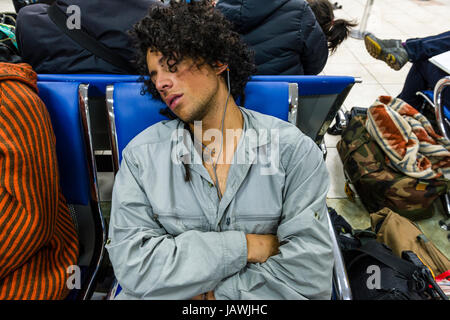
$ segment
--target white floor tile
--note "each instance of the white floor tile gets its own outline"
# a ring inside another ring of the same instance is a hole
[[[345,189],[345,181],[342,163],[336,148],[327,148],[328,153],[326,160],[326,165],[330,175],[330,187],[328,192],[327,197],[332,199],[339,198],[346,198]]]
[[[14,5],[13,6],[12,0],[0,0],[0,12],[15,12]]]
[[[341,140],[341,136],[339,135],[331,135],[327,133],[326,133],[324,137],[324,141],[327,148],[336,148],[336,144]]]
[[[377,60],[370,55],[365,47],[364,43],[365,42],[361,41],[361,46],[359,47],[355,47],[351,49],[349,49],[352,55],[355,57],[356,61],[363,65],[367,64],[376,63],[383,63],[384,65],[384,62]]]
[[[390,96],[395,97],[399,95],[403,88],[403,84],[382,84],[382,86],[387,92]]]
[[[352,49],[347,48],[346,46],[341,45],[337,48],[336,52],[332,54],[328,57],[327,64],[337,64],[350,63],[354,63],[359,62],[352,53]]]
[[[368,71],[376,80],[379,84],[404,84],[407,75],[411,66],[408,62],[404,67],[397,71],[391,68],[385,63],[381,61],[378,61],[374,59],[373,63],[364,64],[364,66]]]
[[[346,99],[344,103],[346,110],[350,110],[352,107],[356,106],[366,108],[370,107],[380,95],[390,95],[385,88],[379,84],[367,84],[361,83],[363,84],[355,84]]]
[[[328,75],[344,75],[349,76],[360,77],[364,84],[377,84],[378,82],[366,68],[361,64],[356,62],[352,63],[331,63],[326,65],[324,71]]]

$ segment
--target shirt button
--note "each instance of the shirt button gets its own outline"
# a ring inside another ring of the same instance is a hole
[[[226,225],[230,225],[230,218],[227,218],[226,221]]]
[[[213,184],[210,182],[208,182],[209,186],[212,187],[213,187]]]

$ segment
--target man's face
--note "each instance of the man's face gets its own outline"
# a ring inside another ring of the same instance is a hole
[[[159,52],[147,51],[147,64],[151,80],[160,94],[163,101],[180,119],[188,123],[201,120],[211,112],[215,112],[217,91],[219,87],[219,76],[212,67],[207,64],[197,67],[193,60],[187,58],[179,62],[176,66],[176,71],[172,73],[169,69],[166,58]]]

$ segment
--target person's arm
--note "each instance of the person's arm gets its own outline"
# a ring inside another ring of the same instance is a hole
[[[283,210],[280,224],[277,231],[277,235],[280,242],[280,253],[271,257],[264,263],[250,263],[240,271],[220,282],[214,291],[215,298],[236,300],[243,299],[331,299],[333,257],[331,243],[328,228],[326,198],[329,185],[328,173],[323,160],[323,156],[319,149],[310,138],[303,136],[293,148],[285,168],[286,180],[285,184]]]
[[[130,296],[142,299],[189,299],[197,295],[214,289],[218,282],[243,268],[247,261],[247,250],[245,234],[240,231],[212,232],[204,232],[191,230],[174,237],[166,232],[154,218],[152,208],[139,180],[139,169],[133,161],[133,157],[130,153],[124,152],[120,169],[116,176],[114,185],[109,233],[109,243],[107,247],[116,277],[124,292]]]
[[[301,63],[303,67],[305,75],[317,75],[322,71],[326,64],[328,57],[328,46],[326,37],[309,6],[306,6],[301,19],[301,28],[298,35],[299,38],[300,56]]]

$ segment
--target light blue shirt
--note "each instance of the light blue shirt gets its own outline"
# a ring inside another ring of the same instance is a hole
[[[333,256],[328,228],[326,198],[329,186],[329,179],[322,153],[315,143],[295,126],[279,119],[241,108],[244,120],[244,132],[241,136],[228,175],[223,199],[219,199],[214,183],[203,164],[190,136],[173,134],[185,126],[180,120],[163,121],[146,129],[130,142],[123,152],[123,159],[114,184],[111,216],[107,249],[118,281],[123,288],[118,299],[187,299],[213,289],[216,299],[331,299]],[[249,233],[276,234],[280,242],[280,252],[263,263],[247,263],[247,245],[245,235]],[[185,169],[182,162],[188,162],[192,179],[185,181]]]

